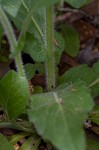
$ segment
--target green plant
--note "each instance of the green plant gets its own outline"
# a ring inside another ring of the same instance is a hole
[[[0,0],[0,20],[3,27],[7,35],[10,45],[11,53],[10,58],[14,58],[16,64],[17,72],[13,71],[9,71],[0,81],[0,105],[6,115],[6,118],[0,121],[0,127],[8,127],[20,130],[21,132],[20,134],[16,134],[11,137],[7,139],[0,134],[0,145],[1,149],[10,150],[14,148],[11,145],[13,145],[21,139],[25,137],[29,137],[20,148],[20,150],[28,150],[37,149],[42,139],[46,140],[48,150],[52,149],[51,144],[60,150],[86,150],[86,144],[84,132],[82,126],[85,120],[88,118],[88,113],[92,110],[93,106],[93,98],[99,94],[99,61],[91,68],[86,65],[82,65],[69,70],[63,76],[59,77],[57,73],[57,65],[59,62],[62,52],[64,48],[64,40],[62,36],[54,31],[54,23],[53,14],[54,16],[53,6],[56,2],[60,2],[60,0],[48,0],[50,1],[42,0],[38,1],[32,0],[28,1],[24,0],[9,0],[11,1],[4,0]],[[28,79],[31,80],[31,72],[27,69],[27,64],[24,71],[24,66],[22,62],[21,51],[30,54],[30,55],[36,63],[33,65],[28,64],[28,67],[34,68],[32,75],[37,70],[46,74],[46,89],[39,89],[40,93],[33,94],[31,95],[29,91],[28,81],[25,74],[26,69]],[[64,37],[66,41],[68,54],[74,57],[77,53],[79,48],[79,41],[78,36],[75,30],[71,27],[67,27],[67,33],[66,37]],[[78,8],[87,2],[86,0],[82,1],[83,0],[64,0],[74,7]],[[10,21],[11,19],[20,31],[20,35],[17,41],[16,39]],[[70,44],[68,39],[71,35],[71,30],[76,38],[76,45],[74,51]],[[55,47],[54,42],[55,40],[59,41],[59,46],[61,46],[61,52],[59,48]],[[89,116],[91,119],[91,121],[94,116],[92,112]],[[45,66],[45,70],[41,70],[39,66]],[[5,147],[1,144],[5,141]],[[6,12],[9,16],[7,18]],[[68,49],[69,46],[70,52]],[[35,127],[34,129],[33,124]]]

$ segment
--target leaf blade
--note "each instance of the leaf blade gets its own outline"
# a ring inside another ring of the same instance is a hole
[[[14,150],[13,146],[9,143],[7,139],[1,134],[0,135],[0,149],[3,150]]]
[[[71,5],[76,8],[80,8],[82,6],[84,6],[82,5],[88,2],[88,0],[64,0]]]
[[[81,86],[82,83],[78,84],[76,84],[67,88],[67,89],[59,91],[60,92],[55,92],[47,94],[36,95],[32,96],[31,100],[32,100],[31,108],[28,112],[30,121],[34,123],[39,134],[52,143],[57,148],[61,150],[84,150],[85,146],[85,142],[84,135],[82,128],[82,124],[83,122],[86,118],[86,113],[92,108],[93,104],[93,103],[89,94],[88,95],[88,90],[86,90],[85,85]],[[76,138],[75,140],[75,136],[76,134]],[[86,98],[87,100],[87,101],[85,100]],[[75,126],[74,124],[75,121]],[[79,87],[80,85],[80,89]]]
[[[75,29],[75,28],[71,26],[65,25],[66,26],[62,26],[61,28],[64,35],[65,43],[66,43],[65,46],[65,52],[71,56],[74,57],[78,54],[80,46],[80,42],[78,33]]]
[[[99,60],[98,62],[94,64],[92,68],[91,68],[86,65],[80,65],[72,68],[66,72],[60,77],[58,79],[58,84],[68,83],[71,84],[69,83],[74,83],[75,81],[80,79],[81,80],[86,82],[88,87],[90,87],[91,84],[91,90],[92,94],[94,97],[98,95],[99,93],[99,66],[98,68],[99,64]],[[95,81],[96,83],[93,85],[92,85]]]
[[[4,110],[9,117],[10,118],[15,118],[22,113],[22,112],[25,108],[28,102],[29,95],[28,84],[25,78],[18,75],[19,74],[13,71],[10,71],[9,73],[5,75],[3,79],[1,80],[0,85],[0,95],[1,99],[0,100],[0,104],[4,109]]]

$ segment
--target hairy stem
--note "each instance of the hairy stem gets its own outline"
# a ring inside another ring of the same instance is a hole
[[[3,27],[5,31],[10,44],[10,49],[12,54],[14,52],[17,46],[17,42],[12,28],[10,23],[6,15],[1,6],[0,7],[0,20]],[[15,58],[15,60],[17,68],[18,73],[22,76],[25,76],[23,67],[21,58],[21,54],[19,53]]]
[[[45,41],[45,45],[47,50],[47,52],[49,59],[46,63],[45,66],[46,64],[46,74],[47,90],[50,91],[51,91],[55,89],[55,64],[54,60],[55,62],[54,57],[54,48],[53,44],[54,34],[53,15],[53,6],[50,6],[46,8],[45,15],[45,39],[44,37]]]

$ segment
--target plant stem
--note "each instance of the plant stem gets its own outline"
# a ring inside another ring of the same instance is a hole
[[[89,88],[93,87],[95,84],[99,83],[99,79],[96,79],[96,80],[92,82],[89,86]]]
[[[9,122],[0,122],[0,128],[14,128],[15,130],[15,126],[11,125],[13,124]]]
[[[63,8],[64,2],[64,0],[61,0],[60,5],[61,8]]]
[[[43,39],[43,33],[40,28],[33,16],[32,14],[31,19],[33,23],[37,29],[42,39]],[[29,11],[29,9],[25,3],[24,0],[21,0],[22,3],[24,7],[27,11],[28,13]]]
[[[17,42],[12,28],[10,23],[6,15],[1,6],[0,7],[0,20],[3,27],[7,35],[8,41],[9,39],[11,53],[13,53],[17,46]],[[26,76],[25,75],[22,62],[21,56],[20,52],[15,58],[15,60],[17,68],[18,73],[22,76]]]
[[[17,70],[20,75],[20,76],[24,76],[26,79],[25,74],[25,72],[23,66],[22,58],[21,57],[21,53],[18,53],[16,57],[15,58],[15,59]]]
[[[22,122],[23,124],[20,123],[15,120],[12,120],[11,122],[13,126],[17,129],[28,132],[33,132],[33,128],[32,127],[30,128],[31,127],[28,128],[24,126],[26,124]]]
[[[28,132],[33,132],[33,129],[31,128],[32,129],[28,128],[30,129],[26,128],[18,123],[17,124],[6,121],[2,121],[1,123],[0,121],[0,128],[11,128],[23,131]]]
[[[51,91],[55,89],[55,64],[54,60],[55,62],[54,57],[54,47],[53,43],[54,37],[54,30],[53,15],[53,7],[52,5],[46,8],[45,17],[45,36],[44,34],[45,38],[44,36],[45,42],[45,46],[47,50],[47,52],[49,59],[46,63],[45,65],[46,67],[46,74],[47,90],[50,91]]]

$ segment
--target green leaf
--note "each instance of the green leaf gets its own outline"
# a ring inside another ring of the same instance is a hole
[[[30,107],[32,107],[28,110],[29,120],[34,123],[35,126],[39,134],[45,139],[50,141],[54,146],[60,150],[85,150],[85,142],[84,133],[82,127],[82,125],[84,121],[87,117],[87,113],[92,109],[93,105],[92,99],[89,93],[89,91],[86,87],[84,83],[85,82],[80,82],[80,81],[76,83],[71,85],[66,88],[59,91],[49,93],[39,94],[34,94],[31,98],[31,102]]]
[[[20,148],[20,150],[37,150],[40,143],[40,139],[36,138],[38,139],[31,137],[30,138],[26,140]]]
[[[97,105],[96,105],[93,110],[89,113],[89,118],[90,120],[98,125],[99,125],[99,106]]]
[[[35,64],[36,69],[39,73],[40,74],[45,74],[45,68],[44,64],[37,62]]]
[[[30,135],[31,134],[27,133],[23,132],[23,133],[14,134],[14,135],[8,137],[9,142],[14,145],[23,138]]]
[[[99,150],[99,142],[95,141],[94,139],[88,138],[87,139],[87,150]]]
[[[99,60],[98,62],[94,64],[92,68],[94,73],[95,73],[94,81],[95,80],[99,80]],[[95,85],[91,87],[92,91],[92,93],[95,97],[96,96],[99,94],[99,83],[98,81],[96,85],[95,83]]]
[[[19,28],[21,31],[20,38],[19,36],[17,47],[16,49],[11,56],[11,57],[15,57],[21,50],[22,52],[23,47],[24,47],[26,32],[28,30],[29,26],[29,21],[33,20],[32,21],[31,24],[30,29],[32,29],[32,34],[34,34],[37,38],[41,40],[42,35],[43,37],[43,33],[42,33],[40,28],[38,27],[41,26],[42,26],[44,21],[44,16],[43,18],[44,13],[45,12],[40,9],[41,10],[36,12],[38,13],[35,13],[35,18],[32,16],[28,16],[28,18],[26,18],[26,15],[28,11],[27,9],[29,8],[27,6],[25,7],[22,6],[23,10],[25,11],[22,13],[22,9],[20,7],[22,15],[21,17],[21,15],[19,12],[19,16],[12,19],[14,21],[15,19],[15,25],[18,21]],[[39,26],[37,22],[38,21],[40,22]],[[37,44],[40,45],[40,44],[37,40]],[[24,19],[20,18],[22,17],[23,15]],[[25,9],[24,9],[25,8],[23,7],[27,8]],[[35,20],[36,17],[36,22]],[[16,20],[18,19],[19,21]],[[42,18],[41,16],[42,14]],[[21,19],[21,23],[20,21]],[[31,33],[31,30],[30,31]],[[34,38],[33,39],[34,41]],[[31,41],[32,43],[32,40]]]
[[[48,59],[47,52],[44,46],[37,41],[39,40],[35,39],[35,38],[32,34],[28,33],[27,33],[26,37],[26,41],[24,49],[24,52],[30,54],[30,55],[34,61],[39,62],[44,62]]]
[[[24,46],[25,40],[25,31],[22,31],[18,40],[17,46],[13,53],[10,55],[10,58],[12,58],[16,57],[17,54],[18,56],[18,52],[19,54],[22,50]],[[26,28],[22,27],[25,28],[23,30]]]
[[[53,3],[60,1],[61,0],[53,0],[55,1],[51,0],[47,1],[43,0],[38,1],[32,0],[26,1],[28,0],[18,0],[17,5],[15,0],[15,3],[11,0],[11,4],[10,2],[4,3],[3,4],[4,7],[6,7],[8,11],[7,11],[13,21],[17,27],[18,27],[21,31],[23,26],[21,25],[24,25],[24,21],[26,18],[27,14],[31,12],[33,9],[33,13],[32,11],[31,15],[28,16],[28,18],[31,18],[31,22],[29,28],[29,32],[35,34],[37,37],[37,35],[42,36],[43,36],[42,30],[43,32],[44,28],[44,11],[43,7],[47,6]],[[15,10],[14,14],[11,8],[12,4],[14,9],[16,7],[18,7],[17,11],[18,9],[17,14]],[[26,25],[27,23],[29,21],[26,21]],[[9,9],[9,5],[11,5],[10,7]],[[21,6],[20,4],[21,2]],[[42,9],[41,7],[42,5]],[[37,9],[38,8],[40,9]],[[14,15],[15,14],[17,15]]]
[[[80,79],[86,82],[88,86],[94,79],[94,73],[91,68],[90,68],[86,65],[79,65],[79,66],[71,68],[71,69],[66,72],[59,78],[58,82],[59,84],[66,83],[73,83],[77,80]]]
[[[9,143],[7,139],[1,134],[0,135],[0,150],[14,150],[13,146]]]
[[[33,64],[28,63],[27,65],[26,63],[25,67],[24,65],[26,74],[28,80],[31,80],[33,77],[35,73],[36,69],[35,65]]]
[[[99,81],[99,69],[98,65],[99,67],[99,62],[95,63],[97,64],[94,64],[92,68],[91,68],[86,65],[80,65],[76,67],[72,68],[68,71],[64,73],[61,77],[58,78],[58,84],[68,83],[70,83],[68,84],[73,83],[79,79],[80,79],[86,82],[89,87],[91,88],[92,94],[94,97],[98,95],[99,93],[99,83],[98,79]],[[94,82],[97,81],[98,81],[98,82],[97,82],[92,86],[91,87],[89,86]]]
[[[73,57],[74,57],[78,54],[80,46],[80,42],[78,32],[74,29],[76,28],[66,25],[64,26],[62,26],[62,31],[64,35],[65,43],[66,43],[65,46],[66,44],[65,49],[66,53]]]
[[[94,0],[86,0],[83,5],[83,6],[87,5]]]
[[[12,119],[15,118],[22,113],[26,106],[28,102],[29,97],[29,93],[28,84],[25,78],[18,75],[19,74],[13,71],[9,71],[11,72],[8,72],[8,74],[6,74],[0,82],[0,104],[4,109],[4,110],[9,117],[10,118]]]
[[[30,138],[24,142],[20,148],[20,150],[32,150],[33,140],[32,136],[31,138]]]
[[[39,28],[40,31],[42,31],[44,27],[44,10],[42,9],[38,10],[37,12],[33,13],[32,17],[31,18],[30,24],[27,31],[35,35],[35,37],[41,38],[38,36],[41,36],[42,33],[38,33],[40,32],[36,29]],[[28,12],[24,7],[22,4],[21,6],[16,17],[11,19],[13,20],[15,24],[21,32],[22,29],[22,24],[24,24],[24,20],[25,20],[28,13]]]
[[[44,74],[45,72],[44,64],[39,63],[35,62],[37,63],[33,64],[28,63],[24,65],[25,70],[26,74],[28,80],[31,80],[35,74],[36,70],[37,71],[41,74]]]
[[[1,39],[3,35],[3,31],[4,32],[2,27],[0,23],[0,41],[1,43]]]
[[[43,88],[40,86],[34,86],[34,89],[33,94],[38,94],[43,93]]]
[[[62,53],[65,48],[65,41],[61,34],[57,32],[55,32],[55,41],[56,41],[58,45],[55,45],[55,60],[56,64],[59,64],[61,56]],[[59,47],[58,48],[58,46],[59,46]]]
[[[52,4],[54,4],[58,2],[60,2],[60,0],[46,0],[48,1],[44,0],[37,1],[35,0],[31,0],[28,2],[27,3],[30,9],[32,7],[34,10],[35,12],[38,8],[45,7],[46,7]],[[26,0],[25,1],[26,3]]]
[[[76,8],[79,8],[89,0],[64,0],[71,5]]]
[[[23,30],[23,26],[27,28],[27,27],[29,23],[29,21],[26,21],[24,24],[24,22],[29,11],[29,7],[27,3],[31,2],[29,1],[22,0],[14,1],[12,0],[8,2],[5,1],[7,0],[4,0],[4,3],[3,0],[2,1],[2,5],[6,8],[7,12],[9,15],[11,19],[20,30],[20,31]],[[42,9],[37,10],[35,13],[34,13],[32,17],[30,16],[29,15],[28,20],[32,20],[31,21],[29,28],[29,32],[32,32],[34,34],[35,32],[35,35],[39,35],[40,36],[39,30],[41,30],[40,28],[41,26],[43,27],[44,18],[42,14],[43,13]],[[16,8],[15,10],[11,9],[13,8],[11,7]],[[39,21],[39,26],[38,24]],[[17,8],[17,12],[16,10]],[[40,31],[41,32],[43,31]]]
[[[9,0],[11,1],[5,0],[1,0],[0,2],[3,7],[4,8],[6,12],[14,17],[16,16],[18,11],[21,4],[21,1],[19,0]]]
[[[44,21],[44,16],[43,18],[44,13],[44,9],[43,12],[41,8],[39,12],[38,10],[35,14],[35,18],[32,16],[30,16],[26,17],[27,13],[28,15],[28,11],[29,11],[27,6],[23,3],[25,5],[22,5],[23,11],[22,10],[21,8],[19,9],[20,10],[21,9],[21,12],[19,11],[18,12],[17,16],[14,18],[12,18],[13,22],[15,19],[15,23],[18,27],[19,25],[19,29],[21,30],[20,38],[19,36],[18,43],[16,49],[11,56],[11,58],[16,56],[21,50],[22,52],[23,47],[24,47],[26,32],[28,30],[29,26],[29,22],[32,20],[31,24],[30,29],[32,29],[32,34],[35,34],[36,37],[41,40],[41,38],[43,35],[39,26],[42,26]],[[37,21],[39,21],[40,24],[38,25]],[[37,40],[38,45],[40,44]],[[35,20],[36,17],[36,22]],[[22,17],[21,15],[22,13]],[[42,18],[41,16],[42,14]],[[21,23],[20,21],[21,19]],[[18,25],[17,24],[18,22]],[[31,33],[31,30],[30,31]]]
[[[99,75],[99,68],[98,70],[99,65],[99,61],[93,65],[93,68],[92,66],[94,73],[95,71],[95,76],[98,77]]]

